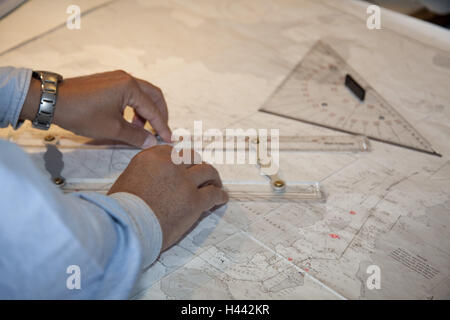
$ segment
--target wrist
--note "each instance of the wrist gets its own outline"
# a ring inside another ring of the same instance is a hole
[[[161,226],[159,220],[149,205],[141,198],[131,193],[123,192],[109,194],[108,196],[116,200],[125,211],[130,218],[130,224],[137,234],[142,246],[143,262],[143,267],[145,268],[151,265],[158,257],[163,247],[163,235]]]
[[[41,84],[39,80],[31,78],[30,84],[27,95],[24,102],[19,118],[20,121],[28,120],[32,121],[36,115],[39,107],[40,99],[40,90]]]
[[[52,123],[60,127],[65,128],[70,130],[70,128],[67,124],[67,122],[70,122],[72,115],[65,110],[64,110],[66,105],[70,104],[70,99],[68,99],[66,89],[68,82],[70,83],[70,80],[65,80],[59,84],[58,89],[58,98],[56,106],[53,117]]]
[[[32,80],[30,80],[30,85],[19,118],[20,121],[27,120],[31,120],[34,128],[44,130],[48,130],[52,124],[57,101],[58,91],[58,87],[62,80],[62,76],[56,73],[45,71],[33,71],[32,74]],[[36,83],[33,79],[38,80]]]

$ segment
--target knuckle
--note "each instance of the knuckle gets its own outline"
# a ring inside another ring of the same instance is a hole
[[[167,154],[170,155],[172,151],[173,147],[169,145],[159,145],[154,147],[157,151],[163,154]]]
[[[161,88],[155,86],[155,90],[156,90],[158,95],[162,96],[163,94],[163,92]]]
[[[142,161],[147,162],[151,161],[161,166],[168,163],[167,159],[168,159],[167,155],[166,146],[158,145],[159,146],[154,146],[150,148],[143,150],[136,154],[133,158],[135,161],[142,162]]]
[[[152,93],[158,95],[162,95],[163,93],[162,89],[159,87],[150,82],[146,81],[145,82],[149,88],[151,88]]]
[[[221,195],[224,202],[228,202],[229,200],[229,195],[227,191],[222,189],[221,190]]]
[[[123,70],[118,70],[116,71],[115,71],[120,77],[124,83],[128,86],[134,87],[137,86],[137,81],[132,75],[127,72]]]
[[[147,150],[143,150],[136,154],[132,159],[132,161],[141,163],[142,162],[147,162],[149,158],[150,156],[151,158],[151,154],[150,150],[152,149],[145,149]]]
[[[114,72],[124,78],[132,77],[127,73],[127,72],[121,69],[117,70],[114,71]]]
[[[173,162],[171,160],[172,147],[168,145],[156,145],[149,149],[148,150],[152,152],[152,154],[162,162],[168,163],[172,164]]]
[[[219,176],[219,172],[218,171],[215,167],[210,164],[204,164],[205,171],[206,169],[211,175],[219,177],[217,176]]]
[[[134,89],[138,88],[138,84],[136,79],[134,77],[130,76],[126,78],[126,82],[128,86],[129,87]]]

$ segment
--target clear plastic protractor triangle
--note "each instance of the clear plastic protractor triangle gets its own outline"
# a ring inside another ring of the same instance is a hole
[[[438,155],[433,149],[430,143],[424,138],[379,94],[328,45],[319,40],[280,86],[276,90],[260,110],[261,111],[349,133],[367,136],[372,139],[432,154]],[[356,96],[345,84],[346,75],[350,75],[365,91],[365,97],[363,101]]]

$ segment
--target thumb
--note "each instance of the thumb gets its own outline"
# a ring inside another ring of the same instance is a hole
[[[121,141],[132,145],[139,148],[145,149],[153,146],[157,144],[157,140],[155,136],[150,132],[141,127],[135,125],[124,120],[122,123],[122,127],[119,136],[116,138]]]

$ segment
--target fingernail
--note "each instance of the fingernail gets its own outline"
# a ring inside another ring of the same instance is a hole
[[[146,149],[151,147],[157,144],[156,138],[152,135],[148,135],[142,146],[142,149]]]

